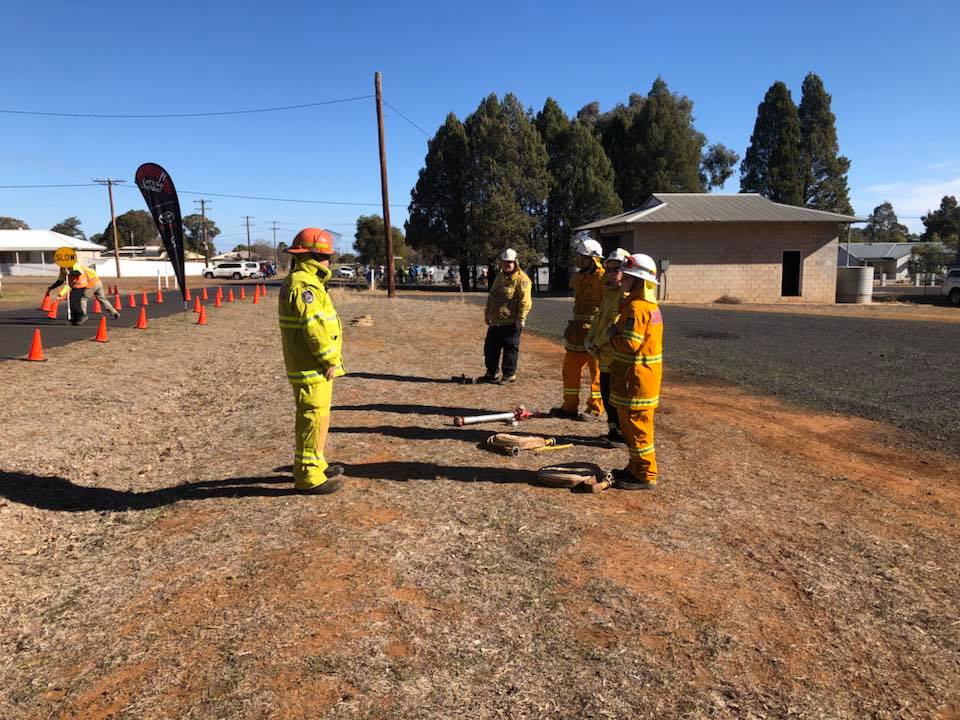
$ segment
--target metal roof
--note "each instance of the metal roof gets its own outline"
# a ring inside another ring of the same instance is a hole
[[[924,243],[908,243],[849,243],[841,243],[839,247],[845,251],[849,252],[850,256],[863,260],[898,259],[910,254],[913,248]],[[937,243],[943,250],[948,249],[941,244]]]
[[[2,229],[0,233],[0,251],[54,251],[61,247],[71,247],[77,250],[92,251],[101,251],[106,250],[105,246],[47,230],[18,230]]]
[[[816,222],[843,223],[864,222],[864,218],[776,203],[758,194],[660,193],[654,193],[638,208],[618,215],[581,226],[576,230],[587,230],[625,224],[656,223],[694,223],[751,222]]]

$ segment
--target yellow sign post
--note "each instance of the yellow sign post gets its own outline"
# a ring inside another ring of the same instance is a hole
[[[53,258],[55,263],[62,268],[68,269],[77,263],[77,255],[75,249],[68,247],[61,247],[54,252]]]

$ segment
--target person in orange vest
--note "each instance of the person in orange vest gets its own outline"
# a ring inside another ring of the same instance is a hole
[[[564,334],[565,342],[565,352],[562,369],[563,387],[563,404],[550,410],[552,416],[583,421],[601,419],[603,412],[599,363],[596,357],[587,352],[585,341],[592,323],[597,315],[604,292],[604,270],[602,264],[602,248],[600,243],[590,237],[589,233],[582,232],[577,235],[576,260],[579,269],[570,280],[570,287],[574,292],[573,317],[568,323]],[[578,414],[581,378],[585,366],[588,370],[590,378],[590,390],[585,412]]]
[[[614,471],[614,487],[627,490],[649,489],[656,486],[658,473],[654,441],[654,413],[658,406],[662,376],[662,356],[663,322],[657,299],[657,274],[655,261],[644,253],[627,256],[622,265],[623,278],[621,288],[626,293],[618,320],[607,332],[612,349],[610,401],[617,408],[620,426],[628,446],[629,460],[626,469]]]
[[[89,298],[96,297],[105,311],[115,319],[119,318],[120,313],[109,301],[104,291],[102,282],[94,269],[76,263],[70,268],[61,268],[58,278],[48,289],[48,293],[58,287],[63,286],[58,294],[61,298],[69,292],[70,321],[71,325],[82,325],[87,319],[87,306]]]

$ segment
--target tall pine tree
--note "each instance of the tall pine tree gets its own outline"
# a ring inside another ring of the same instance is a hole
[[[803,205],[805,172],[801,144],[800,124],[798,111],[785,84],[778,81],[769,88],[758,108],[757,117],[750,143],[741,166],[741,192],[752,192],[761,194],[774,201],[792,205]]]
[[[408,220],[406,224],[407,242],[426,256],[437,258],[443,257],[459,260],[463,288],[468,290],[469,268],[479,260],[470,256],[467,240],[465,185],[468,160],[468,143],[465,128],[454,113],[450,113],[429,143],[425,162],[411,195]]]
[[[821,78],[811,71],[803,81],[799,116],[801,131],[801,147],[805,171],[804,186],[804,202],[806,206],[821,210],[849,214],[854,213],[849,198],[847,176],[850,166],[850,160],[840,154],[835,124],[835,116],[831,109],[831,96],[826,92]]]
[[[573,228],[590,221],[621,212],[622,206],[614,188],[614,174],[612,166],[599,141],[583,121],[571,122],[553,99],[549,97],[535,122],[548,154],[548,169],[551,181],[544,221],[545,248],[550,264],[550,276],[553,289],[566,288],[565,273],[571,262],[570,238]]]

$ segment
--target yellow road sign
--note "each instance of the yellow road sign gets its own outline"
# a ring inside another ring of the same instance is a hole
[[[75,249],[68,247],[61,247],[54,252],[53,258],[55,262],[59,267],[68,269],[77,263],[77,255]]]

